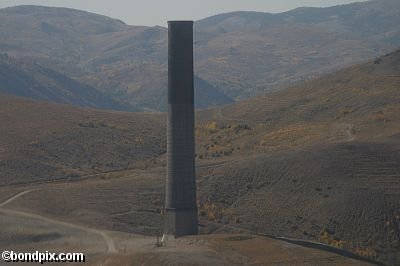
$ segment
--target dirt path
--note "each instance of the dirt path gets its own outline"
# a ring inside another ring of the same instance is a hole
[[[80,182],[92,179],[99,177],[103,177],[105,175],[110,175],[122,173],[129,173],[132,177],[137,176],[141,174],[142,170],[132,169],[126,169],[124,170],[120,170],[104,172],[93,174],[88,175],[84,175],[72,180],[69,178],[61,178],[56,180],[44,181],[38,181],[24,182],[2,185],[0,187],[24,187],[29,186],[50,185],[61,185],[67,183],[73,183]],[[198,169],[203,169],[223,166],[229,164],[235,163],[234,159],[229,161],[215,162],[203,164],[200,165],[198,163],[196,167]],[[157,167],[159,168],[147,170],[147,173],[160,173],[166,171],[166,167]],[[19,197],[24,195],[16,195],[13,197]],[[30,192],[21,192],[25,194]],[[10,198],[10,201],[15,200]],[[2,207],[1,202],[0,207]],[[4,203],[6,204],[10,202]]]
[[[263,234],[258,233],[251,230],[246,229],[239,227],[228,225],[219,225],[222,226],[213,233],[216,233],[223,228],[232,229],[230,230],[247,233],[251,235],[255,235],[270,238],[275,240],[282,241],[301,246],[314,249],[328,252],[342,256],[351,259],[353,259],[373,264],[378,265],[384,265],[375,261],[365,258],[346,250],[333,247],[328,245],[313,241],[309,240],[296,239],[284,237],[275,236]]]
[[[4,207],[6,205],[19,198],[20,197],[33,191],[34,190],[26,190],[28,191],[24,191],[17,194],[6,200],[1,203],[0,204],[0,209]]]
[[[89,265],[124,265],[123,260],[125,259],[131,262],[133,257],[126,253],[126,251],[134,251],[132,254],[148,265],[162,264],[177,265],[184,265],[189,264],[194,261],[201,262],[200,265],[220,265],[224,258],[233,255],[226,249],[220,254],[213,249],[203,244],[205,240],[184,239],[180,241],[169,241],[165,247],[154,249],[154,238],[148,238],[141,236],[132,238],[128,235],[119,235],[115,231],[113,237],[119,240],[121,252],[117,250],[114,240],[109,234],[110,232],[86,227],[45,217],[40,215],[22,211],[7,209],[3,207],[11,203],[21,197],[30,193],[36,193],[41,191],[37,190],[29,190],[21,192],[0,203],[0,213],[16,216],[20,216],[22,218],[33,219],[37,221],[51,225],[65,227],[71,229],[75,229],[99,236],[104,240],[106,252],[112,256],[103,255],[95,260]],[[366,262],[370,262],[345,251],[336,249],[319,243],[308,241],[267,236],[270,241],[280,241],[275,243],[288,242],[300,246],[325,251],[345,257],[360,260]],[[226,225],[225,227],[255,235],[252,231],[232,226]],[[283,246],[282,252],[282,256],[286,256],[286,246]],[[329,260],[329,258],[322,257],[324,261]],[[266,237],[260,233],[259,236]],[[312,261],[317,263],[317,259]],[[291,265],[291,263],[286,263],[286,265]],[[94,245],[97,247],[97,241]],[[120,255],[113,255],[118,253]]]
[[[49,218],[39,215],[31,213],[20,211],[5,209],[3,207],[8,204],[25,195],[34,191],[35,190],[28,190],[19,193],[8,199],[0,203],[0,211],[10,214],[26,217],[39,220],[44,222],[76,229],[95,234],[99,236],[104,239],[106,246],[107,253],[118,253],[113,239],[108,235],[106,231],[94,229],[78,225],[60,221]]]

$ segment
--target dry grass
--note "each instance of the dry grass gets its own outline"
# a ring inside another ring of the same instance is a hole
[[[317,240],[350,250],[374,249],[376,253],[366,252],[387,264],[396,264],[398,260],[399,191],[400,139],[399,78],[388,77],[385,71],[392,71],[391,58],[398,58],[399,52],[382,59],[379,65],[371,63],[359,66],[286,90],[221,108],[197,113],[196,137],[197,144],[199,203],[204,232],[209,232],[233,225],[249,230],[268,234]],[[162,189],[165,170],[165,116],[160,114],[141,114],[106,112],[28,101],[2,95],[0,99],[0,118],[2,122],[0,141],[2,184],[44,181],[55,178],[69,178],[76,181],[84,174],[131,168],[134,172],[144,168],[142,175],[136,176],[123,172],[116,178],[111,172],[98,181],[96,176],[88,177],[88,183],[71,183],[57,190],[44,188],[41,194],[27,195],[27,201],[15,202],[13,207],[28,211],[34,210],[46,215],[109,229],[154,234],[161,221],[159,212],[163,201]],[[338,112],[348,109],[353,111],[337,117]],[[320,233],[325,228],[329,228],[329,235]],[[350,88],[361,88],[363,92],[355,91]],[[151,171],[158,168],[160,172]]]

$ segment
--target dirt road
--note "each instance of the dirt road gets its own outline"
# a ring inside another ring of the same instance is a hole
[[[86,227],[65,222],[60,221],[45,217],[35,214],[26,212],[7,209],[4,209],[4,206],[31,192],[39,192],[34,190],[28,190],[19,193],[4,201],[0,205],[0,211],[6,213],[39,220],[48,223],[80,230],[97,235],[104,239],[105,244],[107,253],[115,254],[119,252],[116,247],[113,239],[108,235],[106,231],[90,228]]]

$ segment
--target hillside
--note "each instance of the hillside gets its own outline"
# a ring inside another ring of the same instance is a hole
[[[212,171],[201,171],[205,178],[201,182],[201,203],[212,213],[205,216],[220,222],[222,228],[229,226],[242,227],[261,233],[311,239],[352,250],[358,253],[374,257],[390,265],[399,264],[400,222],[400,122],[399,110],[400,96],[400,50],[360,65],[354,66],[300,85],[224,107],[199,113],[197,131],[199,137],[210,140],[198,146],[197,156],[215,161],[224,160],[229,161]]]
[[[275,88],[282,88],[297,82],[310,79],[379,55],[394,49],[400,45],[399,20],[400,2],[392,0],[380,0],[327,8],[302,8],[279,14],[248,12],[238,12],[219,15],[201,20],[195,23],[195,68],[197,77],[210,85],[198,102],[198,107],[206,107],[228,103],[233,100],[247,98]],[[70,9],[29,6],[0,9],[0,52],[21,58],[32,58],[67,75],[84,83],[100,89],[108,95],[146,110],[165,110],[166,103],[163,96],[166,92],[167,76],[167,33],[165,28],[158,26],[153,27],[129,26],[120,21],[89,13]]]
[[[365,2],[326,8],[299,8],[288,12],[277,14],[270,14],[255,12],[237,12],[219,15],[201,20],[197,22],[198,41],[207,45],[199,45],[198,66],[202,77],[222,88],[231,96],[242,99],[268,90],[291,85],[295,82],[311,79],[318,76],[362,61],[382,53],[391,47],[396,48],[400,45],[399,19],[400,2],[391,0]]]
[[[5,93],[17,96],[34,99],[74,105],[78,106],[98,108],[102,109],[121,110],[127,110],[132,111],[139,110],[128,104],[119,103],[96,89],[78,82],[60,73],[48,68],[34,62],[24,61],[17,60],[6,55],[0,55],[0,93]]]
[[[312,240],[348,250],[390,265],[397,265],[400,260],[400,192],[400,114],[399,110],[400,64],[400,50],[363,64],[354,66],[300,85],[223,107],[197,112],[196,145],[201,232],[208,233],[239,231]],[[40,187],[41,193],[32,195],[14,206],[21,210],[38,212],[45,216],[109,230],[155,235],[162,220],[159,212],[163,204],[163,181],[165,174],[166,128],[165,115],[100,111],[24,100],[14,96],[0,95],[0,156],[1,188],[20,190]],[[56,180],[64,186],[61,190],[37,184]]]
[[[85,109],[64,105],[57,105],[52,103],[29,101],[25,99],[4,94],[0,94],[0,120],[2,125],[1,129],[0,150],[0,169],[1,175],[0,186],[41,181],[42,182],[68,178],[73,179],[82,175],[125,169],[135,167],[145,167],[145,164],[165,152],[164,133],[165,124],[161,115],[152,115],[129,113],[109,112],[92,109]]]
[[[248,150],[253,150],[267,152],[271,150],[300,148],[317,140],[324,142],[335,139],[340,136],[331,135],[327,140],[327,134],[331,134],[333,130],[341,130],[343,134],[342,138],[372,141],[383,139],[389,139],[399,131],[398,119],[400,76],[400,50],[363,64],[353,66],[308,82],[282,90],[273,92],[254,98],[220,108],[203,111],[198,114],[199,121],[203,120],[204,128],[210,127],[210,121],[214,122],[213,128],[222,133],[228,130],[226,121],[230,121],[234,124],[241,125],[242,131],[247,131],[246,135],[251,134],[246,143]],[[279,140],[283,146],[275,147],[269,143],[275,143]],[[298,133],[301,138],[296,138]],[[239,152],[243,152],[242,148]]]

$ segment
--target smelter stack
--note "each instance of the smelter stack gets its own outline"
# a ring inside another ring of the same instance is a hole
[[[168,68],[168,114],[167,137],[167,161],[166,194],[164,225],[164,234],[176,237],[191,235],[196,235],[198,232],[198,223],[196,199],[195,153],[194,122],[194,85],[193,62],[193,21],[168,21],[168,51],[169,55]]]

